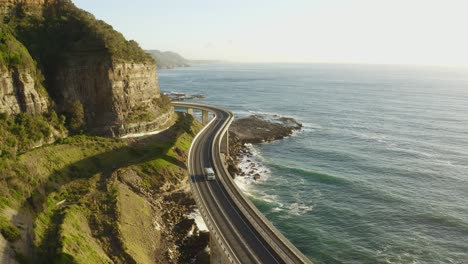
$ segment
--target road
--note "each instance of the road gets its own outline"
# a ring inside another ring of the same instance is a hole
[[[224,166],[220,151],[220,147],[222,139],[233,119],[231,112],[221,108],[207,105],[181,102],[174,102],[173,106],[178,107],[201,109],[211,111],[215,116],[196,137],[192,143],[188,158],[188,168],[191,179],[194,195],[203,217],[211,233],[211,237],[217,241],[221,251],[231,263],[311,263],[308,259],[303,255],[277,230],[271,224],[239,190]],[[204,167],[212,167],[216,175],[216,180],[208,181],[204,171]]]

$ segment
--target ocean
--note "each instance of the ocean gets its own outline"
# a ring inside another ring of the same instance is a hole
[[[226,107],[240,117],[252,114],[291,116],[305,125],[303,130],[286,139],[250,147],[262,169],[262,180],[255,182],[240,178],[235,179],[244,192],[275,226],[298,248],[315,263],[468,263],[468,69],[421,66],[350,65],[327,64],[213,64],[158,71],[162,92],[176,91],[191,94],[203,94],[206,98],[195,100]]]

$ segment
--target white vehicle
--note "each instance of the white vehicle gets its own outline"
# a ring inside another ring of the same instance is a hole
[[[203,170],[205,170],[205,175],[206,173],[207,180],[215,180],[215,178],[216,180],[214,171],[211,167],[207,167]]]

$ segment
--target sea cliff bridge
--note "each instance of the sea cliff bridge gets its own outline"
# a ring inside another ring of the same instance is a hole
[[[212,263],[312,263],[301,252],[284,237],[242,193],[237,187],[227,169],[224,157],[228,155],[228,129],[233,120],[233,114],[229,111],[222,108],[203,104],[180,102],[173,102],[174,108],[185,109],[188,113],[193,114],[193,109],[202,110],[202,122],[204,127],[195,138],[190,149],[188,159],[188,169],[191,180],[191,185],[194,196],[203,218],[210,231],[210,243]],[[216,175],[216,181],[207,181],[204,168],[212,167]],[[215,116],[210,120],[210,113]]]

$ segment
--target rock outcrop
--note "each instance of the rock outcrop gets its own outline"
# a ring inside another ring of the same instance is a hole
[[[232,176],[241,174],[241,171],[238,166],[241,158],[246,155],[251,156],[250,150],[246,148],[246,144],[257,144],[282,139],[293,134],[294,132],[302,129],[302,124],[298,122],[294,119],[289,117],[282,117],[278,116],[268,117],[260,115],[253,115],[248,117],[234,120],[229,129],[229,159],[227,160],[229,173],[230,172]]]
[[[23,113],[27,113],[35,115],[43,113],[48,110],[48,100],[47,95],[41,94],[36,88],[37,85],[34,77],[35,73],[31,72],[31,69],[22,69],[14,68],[10,69],[0,68],[0,113],[16,114]]]
[[[24,45],[17,40],[8,27],[0,24],[0,113],[6,113],[11,115],[15,115],[21,113],[26,113],[34,115],[43,113],[47,111],[49,104],[48,95],[41,82],[42,78],[42,73],[37,67],[32,57]]]
[[[251,143],[253,144],[278,140],[291,135],[293,132],[302,128],[302,124],[301,124],[292,118],[276,116],[269,120],[260,115],[254,115],[249,117],[235,120],[230,127],[229,131],[243,143]]]

